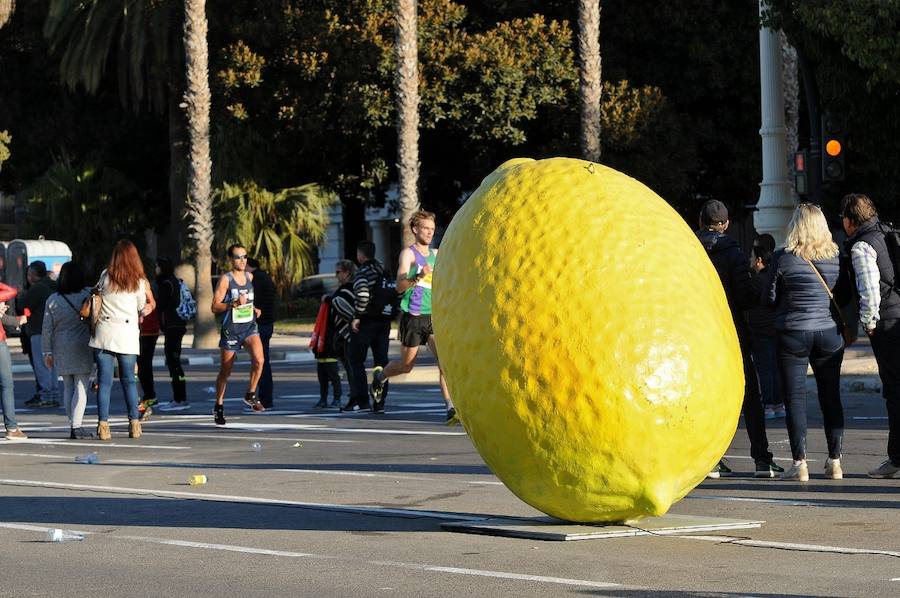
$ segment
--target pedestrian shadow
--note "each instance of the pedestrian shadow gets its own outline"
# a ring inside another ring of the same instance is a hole
[[[0,510],[3,521],[75,529],[81,526],[121,527],[197,528],[248,530],[309,531],[337,531],[364,534],[376,533],[441,531],[440,524],[448,519],[419,517],[388,512],[379,513],[374,506],[372,512],[354,512],[353,506],[329,508],[325,506],[273,505],[219,501],[205,499],[142,497],[75,497],[28,496],[24,497],[0,497]],[[471,513],[458,513],[461,520],[473,517]]]

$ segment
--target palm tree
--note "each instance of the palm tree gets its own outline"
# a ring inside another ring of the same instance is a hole
[[[252,182],[239,185],[225,184],[216,194],[215,213],[217,254],[224,254],[224,249],[232,243],[239,241],[247,244],[249,253],[260,260],[261,265],[272,277],[280,294],[284,296],[289,288],[305,276],[314,272],[312,257],[313,247],[324,239],[328,223],[328,208],[337,201],[335,196],[314,183],[270,192]]]
[[[600,30],[600,0],[579,0],[578,13],[578,37],[580,72],[581,134],[581,153],[585,159],[596,162],[600,160],[601,148],[600,140],[601,128],[600,122],[601,114],[601,58],[599,42]]]
[[[180,257],[183,231],[182,218],[186,193],[184,172],[186,125],[180,105],[183,93],[182,0],[51,0],[44,28],[52,52],[60,54],[60,78],[71,90],[81,86],[90,94],[96,93],[109,65],[115,65],[121,103],[138,112],[146,103],[157,113],[168,113],[170,145],[170,236],[167,244],[174,256]]]
[[[196,279],[195,295],[199,306],[194,332],[194,348],[214,348],[217,343],[214,315],[209,308],[212,303],[212,288],[210,278],[212,268],[211,249],[214,238],[211,189],[210,120],[211,93],[209,88],[207,22],[205,10],[205,0],[185,0],[184,41],[186,72],[186,90],[184,99],[188,128],[188,195],[186,208],[189,236],[193,244]]]
[[[418,106],[417,10],[416,0],[395,0],[396,35],[395,40],[395,54],[397,65],[395,79],[397,110],[398,160],[397,167],[398,173],[399,198],[401,209],[402,242],[404,247],[412,244],[414,239],[409,227],[410,218],[419,209],[418,188],[419,161],[418,156],[419,121]]]
[[[15,0],[0,0],[0,28],[2,28],[10,19],[15,8]]]

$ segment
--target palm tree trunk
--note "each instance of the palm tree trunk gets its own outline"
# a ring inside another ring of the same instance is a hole
[[[398,175],[399,197],[402,215],[402,241],[404,248],[415,241],[409,225],[410,217],[419,209],[418,188],[419,162],[418,157],[419,120],[418,107],[417,19],[417,0],[395,0],[396,30],[395,46],[397,66],[395,81],[397,110],[398,154]]]
[[[168,112],[169,158],[169,200],[170,216],[166,239],[167,251],[160,255],[168,255],[177,263],[183,258],[183,247],[185,243],[185,224],[184,219],[187,190],[186,170],[187,154],[187,126],[185,120],[185,114],[179,106],[182,96],[183,85],[171,85],[169,89]]]
[[[211,97],[208,78],[208,60],[207,23],[205,11],[205,0],[185,0],[184,38],[187,82],[185,98],[188,129],[188,190],[187,207],[189,238],[193,245],[196,275],[195,295],[199,307],[195,322],[193,348],[214,348],[216,344],[215,320],[210,308],[212,301],[212,287],[210,277],[212,264],[211,251],[213,236],[212,200],[211,195],[210,114]]]
[[[600,0],[579,0],[578,13],[578,39],[580,66],[581,136],[581,152],[584,158],[594,162],[599,161],[601,153],[600,135],[601,131],[600,111],[601,93],[601,58],[599,41],[600,31]]]

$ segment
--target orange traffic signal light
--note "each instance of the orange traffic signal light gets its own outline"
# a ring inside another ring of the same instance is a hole
[[[845,174],[844,151],[844,132],[840,119],[830,114],[825,114],[822,118],[822,146],[824,150],[822,165],[822,182],[844,181]]]

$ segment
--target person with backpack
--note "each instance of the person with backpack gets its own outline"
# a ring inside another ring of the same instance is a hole
[[[886,404],[889,430],[886,461],[868,472],[870,478],[900,478],[900,294],[896,279],[897,248],[888,242],[895,232],[879,221],[874,202],[864,194],[849,194],[841,199],[841,214],[843,227],[847,235],[846,247],[851,259],[851,278],[858,301],[859,321],[870,340],[882,384],[882,393]]]
[[[93,367],[93,352],[88,345],[90,338],[90,329],[80,316],[80,307],[89,294],[89,289],[85,287],[84,273],[76,263],[70,261],[62,265],[58,281],[57,292],[48,297],[45,308],[41,334],[45,365],[50,369],[54,369],[63,379],[63,400],[70,427],[70,439],[90,439],[95,436],[90,430],[83,427],[83,419],[87,403],[89,381]]]
[[[421,209],[411,216],[409,225],[415,237],[415,242],[400,253],[396,289],[401,294],[399,336],[401,343],[401,357],[399,361],[391,361],[384,368],[376,367],[373,371],[370,393],[375,411],[383,408],[382,387],[391,376],[411,373],[420,347],[426,344],[438,361],[431,316],[431,288],[432,274],[438,250],[430,247],[436,227],[435,214]],[[450,425],[459,422],[438,360],[439,384],[447,409],[446,423]]]
[[[371,241],[363,240],[357,244],[357,260],[360,265],[354,278],[353,287],[355,297],[354,318],[351,322],[351,338],[349,347],[350,383],[350,397],[347,404],[340,409],[345,412],[366,410],[370,408],[365,367],[368,351],[372,350],[375,367],[382,367],[387,364],[391,321],[395,315],[397,294],[394,282],[389,273],[375,257],[375,245]],[[381,396],[383,401],[387,394],[387,384],[385,384]]]
[[[160,328],[164,336],[164,351],[166,366],[170,376],[173,394],[172,400],[157,407],[162,412],[178,412],[190,409],[190,405],[186,395],[186,378],[181,363],[182,340],[186,332],[186,321],[196,313],[196,305],[184,282],[175,276],[173,261],[167,257],[159,257],[156,266],[156,281],[159,291],[157,305],[160,321]]]

